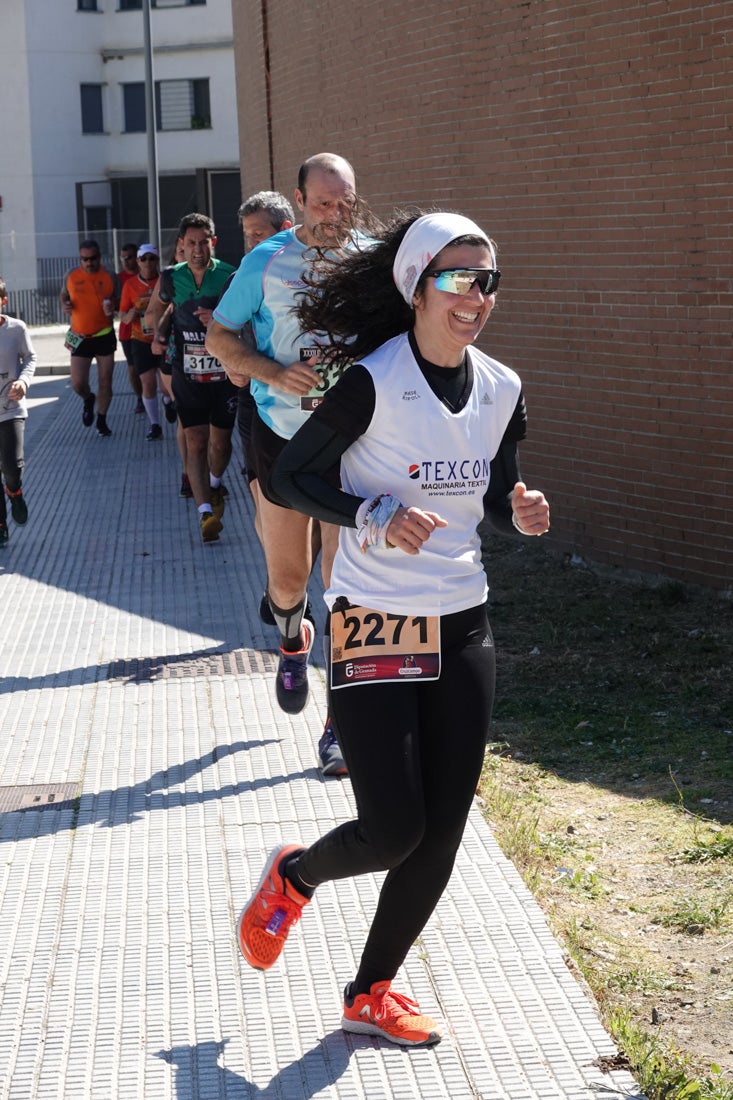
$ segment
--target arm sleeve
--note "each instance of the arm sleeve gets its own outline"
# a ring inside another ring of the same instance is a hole
[[[17,379],[26,383],[26,392],[27,392],[35,372],[37,363],[36,356],[27,328],[24,326],[21,336],[19,350],[20,355],[21,369]]]
[[[375,393],[371,375],[360,364],[349,368],[334,387],[328,391],[323,401],[283,449],[273,468],[270,484],[274,493],[297,510],[322,521],[341,526],[355,526],[356,514],[363,498],[348,494],[335,487],[325,476],[340,463],[341,455],[369,428],[375,405]]]
[[[514,486],[521,477],[519,466],[517,443],[526,437],[526,410],[523,394],[520,393],[516,406],[505,432],[498,450],[490,465],[490,477],[489,486],[484,496],[484,513],[493,528],[499,533],[516,537],[517,533],[512,525],[512,514],[511,499]]]

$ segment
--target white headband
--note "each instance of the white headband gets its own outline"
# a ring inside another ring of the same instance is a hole
[[[419,217],[409,228],[398,249],[393,266],[393,276],[396,286],[407,303],[412,306],[414,293],[420,277],[437,253],[457,238],[468,235],[480,237],[485,241],[491,253],[492,268],[496,266],[494,251],[489,239],[482,229],[467,217],[452,213],[434,213]]]

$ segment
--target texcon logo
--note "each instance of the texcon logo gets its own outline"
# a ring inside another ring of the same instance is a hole
[[[488,478],[490,469],[488,460],[484,457],[474,458],[429,460],[418,463],[413,463],[408,466],[408,476],[414,480],[422,479],[428,482],[442,482],[451,483]]]

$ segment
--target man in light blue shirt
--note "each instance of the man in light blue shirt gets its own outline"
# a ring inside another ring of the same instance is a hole
[[[318,367],[318,338],[300,331],[292,310],[318,252],[359,244],[355,225],[357,202],[355,176],[352,166],[340,156],[323,152],[306,160],[300,169],[294,198],[303,222],[264,241],[245,256],[231,284],[216,307],[207,334],[207,347],[223,364],[231,380],[240,386],[250,380],[257,408],[252,435],[254,465],[261,492],[261,524],[268,576],[268,598],[281,638],[281,654],[276,683],[278,704],[288,713],[300,713],[308,697],[307,664],[313,641],[314,627],[304,616],[307,582],[312,566],[311,519],[279,503],[269,490],[269,475],[277,455],[318,403],[323,392],[336,380]],[[338,527],[322,524],[322,574],[327,585],[338,538]],[[252,326],[257,348],[248,348],[237,334],[248,321]]]

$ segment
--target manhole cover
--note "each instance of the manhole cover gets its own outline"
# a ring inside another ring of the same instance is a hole
[[[65,809],[70,807],[79,795],[79,783],[63,783],[59,784],[24,785],[0,787],[0,812],[10,812],[23,810]]]
[[[207,650],[185,654],[169,654],[156,657],[123,659],[109,663],[106,679],[140,683],[159,679],[188,678],[201,676],[246,675],[256,674],[267,675],[276,672],[277,658],[275,653],[244,648],[221,653],[212,653]]]

